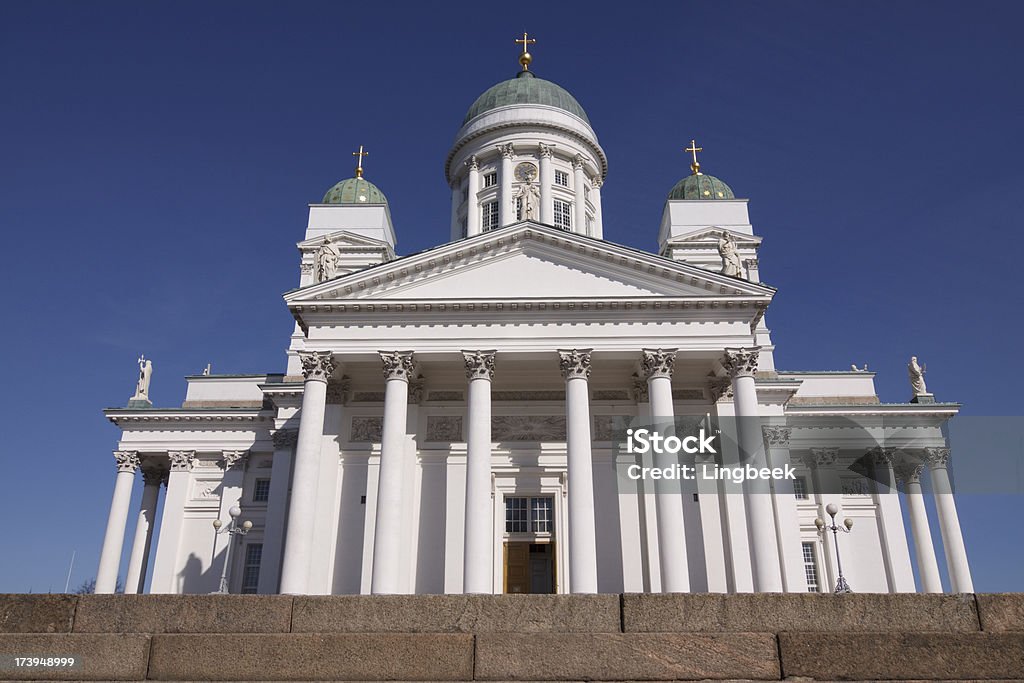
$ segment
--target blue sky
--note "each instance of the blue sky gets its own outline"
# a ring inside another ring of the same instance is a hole
[[[689,170],[683,149],[693,136],[703,145],[702,166],[749,199],[754,227],[763,237],[761,277],[780,290],[768,314],[780,369],[835,369],[868,362],[884,402],[909,399],[905,363],[913,353],[929,365],[929,387],[940,400],[960,401],[969,415],[1019,415],[1023,368],[1016,353],[1023,330],[1020,282],[1024,95],[1019,34],[1024,4],[1007,2],[789,2],[555,3],[494,7],[474,3],[9,2],[0,3],[0,223],[5,241],[0,268],[9,300],[2,344],[6,389],[0,397],[7,426],[0,456],[0,592],[62,590],[71,553],[78,550],[73,585],[94,575],[114,478],[115,428],[102,418],[102,408],[124,404],[133,391],[138,353],[155,359],[152,397],[159,406],[181,403],[186,376],[212,362],[215,372],[281,371],[292,320],[279,296],[296,283],[296,242],[303,236],[307,205],[352,170],[351,150],[367,146],[367,176],[388,194],[402,254],[447,240],[449,198],[442,162],[465,111],[479,92],[517,72],[515,36],[526,29],[536,35],[534,71],[570,90],[585,107],[611,162],[602,195],[606,239],[653,250],[665,194]],[[1021,496],[962,496],[959,509],[978,591],[1022,590]]]

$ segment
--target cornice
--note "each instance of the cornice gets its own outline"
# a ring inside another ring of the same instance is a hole
[[[169,423],[192,422],[227,423],[267,422],[273,420],[276,411],[268,410],[236,409],[153,409],[140,410],[111,408],[104,410],[104,415],[113,423],[119,426],[126,423],[155,422]]]

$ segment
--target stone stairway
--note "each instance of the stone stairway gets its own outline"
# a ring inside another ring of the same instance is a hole
[[[0,680],[234,680],[560,681],[781,680],[1024,680],[1024,594],[934,595],[823,594],[659,595],[372,596],[244,596],[0,595]],[[13,657],[76,657],[74,668],[15,667]]]

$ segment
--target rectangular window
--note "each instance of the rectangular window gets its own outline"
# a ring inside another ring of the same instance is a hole
[[[571,229],[571,203],[556,199],[553,200],[554,216],[554,225],[562,229],[567,230]]]
[[[533,533],[548,534],[552,532],[553,525],[552,516],[552,497],[507,497],[506,502],[506,533]]]
[[[569,174],[563,171],[556,170],[554,173],[554,181],[556,185],[564,187],[569,187]]]
[[[241,593],[246,594],[257,594],[261,559],[263,547],[263,543],[250,543],[245,546],[245,562],[243,568],[243,572]]]
[[[264,478],[256,479],[254,486],[252,500],[254,502],[268,502],[269,498],[270,484],[270,479]]]
[[[498,202],[488,202],[482,206],[482,216],[481,227],[482,231],[486,231],[498,228],[499,215],[498,212]]]
[[[809,498],[807,490],[807,482],[805,477],[801,476],[796,476],[793,481],[793,485],[794,495],[797,500],[808,500]]]
[[[804,542],[802,545],[803,559],[805,572],[808,588],[808,592],[821,592],[819,578],[814,542]]]
[[[485,188],[490,187],[497,185],[497,172],[486,173],[483,177]]]

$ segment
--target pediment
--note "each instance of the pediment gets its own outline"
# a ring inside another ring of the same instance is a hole
[[[389,245],[383,241],[356,234],[347,230],[340,230],[304,240],[297,243],[297,247],[302,251],[314,250],[324,243],[325,239],[337,248],[349,247],[367,249],[388,249]]]
[[[714,226],[683,235],[672,237],[665,244],[672,245],[717,245],[719,239],[725,234],[731,235],[738,247],[758,247],[761,243],[763,238],[725,228]]]
[[[593,299],[672,297],[747,298],[767,299],[774,295],[774,289],[618,245],[530,223],[522,223],[398,259],[292,292],[284,297],[289,304],[352,300]]]

